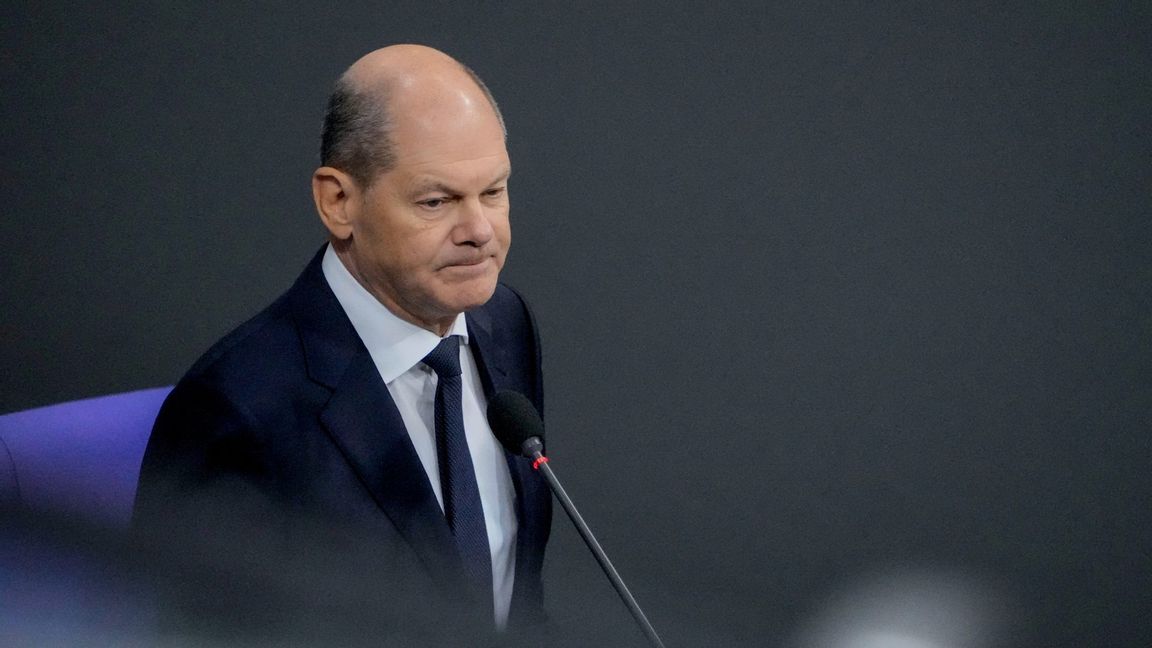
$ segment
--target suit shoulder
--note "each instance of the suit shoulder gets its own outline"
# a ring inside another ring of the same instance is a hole
[[[518,290],[505,283],[498,283],[494,294],[484,307],[495,317],[506,321],[510,318],[524,321],[531,328],[535,329],[535,317],[526,299]]]
[[[193,380],[199,382],[216,384],[222,387],[237,381],[250,384],[258,377],[273,377],[283,371],[283,367],[302,355],[299,339],[290,311],[286,305],[286,296],[282,296],[265,309],[228,333],[209,348],[192,366],[184,376],[184,381]]]
[[[262,352],[284,343],[287,336],[295,336],[290,322],[291,318],[284,305],[284,296],[279,299],[226,334],[205,351],[189,370],[188,375],[198,375],[210,372],[218,365],[231,363]]]

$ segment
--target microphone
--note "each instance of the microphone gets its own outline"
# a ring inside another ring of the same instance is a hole
[[[533,468],[543,474],[551,489],[619,595],[651,644],[657,648],[665,648],[663,643],[583,519],[554,474],[543,451],[544,425],[535,407],[527,397],[518,392],[506,390],[498,392],[490,401],[487,410],[487,416],[490,426],[499,442],[511,453],[518,454],[533,460]]]

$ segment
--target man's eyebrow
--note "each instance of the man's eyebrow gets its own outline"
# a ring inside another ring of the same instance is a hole
[[[461,193],[459,190],[435,178],[425,178],[417,180],[412,189],[412,193],[440,192],[452,195],[456,195]],[[507,181],[511,175],[511,168],[507,167],[500,172],[487,186],[491,186]]]
[[[432,179],[427,179],[413,184],[412,193],[439,192],[449,194],[454,194],[458,193],[455,189],[446,184],[441,181]]]

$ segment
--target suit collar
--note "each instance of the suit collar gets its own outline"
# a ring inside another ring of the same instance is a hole
[[[417,364],[441,342],[441,337],[435,333],[404,320],[393,313],[353,277],[338,257],[332,246],[328,245],[323,255],[321,266],[324,278],[359,337],[372,357],[384,383],[388,384]],[[459,314],[447,335],[459,335],[468,343],[468,335],[464,314]]]
[[[466,314],[466,319],[471,349],[476,360],[486,398],[491,399],[496,392],[511,387],[508,383],[509,358],[507,356],[506,345],[501,338],[502,332],[494,329],[490,313],[481,307]]]
[[[360,355],[368,351],[329,285],[322,269],[326,245],[318,251],[294,284],[287,297],[300,337],[306,360],[308,375],[314,381],[331,389],[336,388],[348,366]],[[470,346],[477,360],[485,393],[488,398],[501,389],[508,388],[509,360],[501,332],[494,327],[491,314],[482,307],[465,314],[466,328]]]
[[[335,389],[347,368],[357,356],[367,351],[325,279],[321,267],[325,247],[322,247],[307,266],[286,296],[289,301],[288,305],[299,333],[310,379],[330,389]]]

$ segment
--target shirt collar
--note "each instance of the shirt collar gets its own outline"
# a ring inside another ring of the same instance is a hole
[[[434,333],[403,320],[391,312],[353,277],[338,257],[332,247],[328,245],[322,261],[322,270],[326,280],[370,354],[384,382],[389,383],[412,368],[437,346],[442,339]],[[461,335],[463,344],[468,345],[468,337],[465,315],[461,312],[455,319],[446,336]]]

